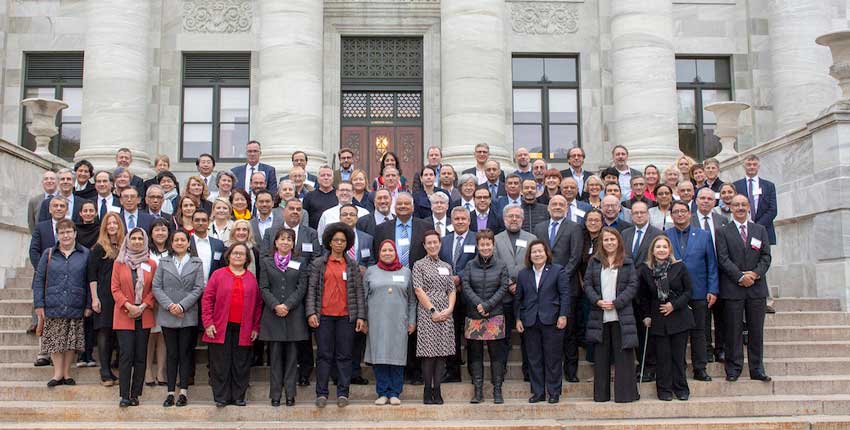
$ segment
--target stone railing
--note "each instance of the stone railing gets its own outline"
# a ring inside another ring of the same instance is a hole
[[[840,298],[845,310],[850,302],[850,111],[829,111],[801,128],[722,161],[723,180],[729,180],[744,177],[743,161],[749,154],[756,154],[761,160],[760,176],[775,183],[777,188],[778,215],[775,221],[778,244],[772,248],[773,262],[768,276],[769,284],[779,286],[781,295],[790,296]]]

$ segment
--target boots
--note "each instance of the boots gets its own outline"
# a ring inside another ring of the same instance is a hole
[[[424,385],[423,404],[427,405],[434,404],[433,397],[433,391],[432,387],[427,384]]]
[[[505,369],[505,365],[500,362],[491,362],[491,368],[493,388],[494,404],[503,404],[504,402],[502,391],[502,386],[504,378]]]
[[[481,403],[483,399],[483,362],[479,361],[475,362],[470,362],[469,368],[472,377],[472,381],[474,388],[474,393],[473,397],[470,401],[470,403],[475,404]]]
[[[437,386],[433,388],[433,399],[432,404],[442,405],[444,403],[443,399],[441,395],[441,390],[440,386]]]

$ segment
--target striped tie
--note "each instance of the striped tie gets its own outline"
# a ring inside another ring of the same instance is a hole
[[[409,260],[409,255],[410,245],[402,247],[400,258],[400,262],[401,262],[403,266],[408,266]],[[401,239],[410,239],[407,231],[407,225],[402,223],[402,230]]]

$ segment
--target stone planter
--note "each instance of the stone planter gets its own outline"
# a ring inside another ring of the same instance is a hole
[[[28,109],[32,116],[32,121],[27,127],[29,132],[35,137],[37,145],[35,153],[42,156],[50,156],[49,147],[50,140],[59,132],[58,128],[55,123],[58,112],[70,106],[65,102],[60,100],[36,98],[29,98],[22,100],[21,104]]]
[[[816,38],[816,43],[829,48],[831,52],[833,64],[830,68],[830,75],[837,80],[842,92],[841,98],[830,106],[825,113],[833,111],[845,111],[850,110],[850,31],[838,31],[825,34]]]
[[[722,145],[722,151],[715,157],[719,159],[725,159],[733,156],[737,154],[734,145],[737,138],[739,117],[741,112],[750,108],[749,104],[732,101],[726,101],[709,104],[705,106],[705,110],[712,112],[716,118],[716,124],[714,132],[719,138]]]

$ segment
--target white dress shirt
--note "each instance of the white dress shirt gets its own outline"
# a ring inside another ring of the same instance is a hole
[[[265,220],[258,214],[257,218],[258,230],[260,236],[260,240],[264,235],[265,231],[273,225],[274,217],[274,213],[273,210]]]
[[[210,270],[212,263],[212,253],[211,244],[208,236],[201,238],[195,234],[194,241],[195,239],[195,246],[198,256],[202,260],[204,271],[204,276],[205,284],[209,278]]]
[[[698,228],[703,229],[705,221],[705,217],[708,216],[708,221],[709,231],[711,235],[713,243],[717,244],[716,243],[716,236],[715,227],[713,219],[714,213],[710,211],[707,215],[700,213],[702,212],[697,211],[696,214],[698,218],[698,224],[699,222]]]
[[[460,206],[464,207],[466,209],[471,210],[469,211],[475,210],[475,206],[473,200],[466,200],[462,197],[461,196]]]
[[[541,267],[539,271],[536,267],[532,266],[534,272],[535,278],[535,287],[537,291],[539,291],[540,283],[542,278],[542,274],[545,267],[545,266]]]
[[[479,170],[477,167],[476,170],[475,169],[478,184],[476,185],[481,185],[487,183],[488,181],[485,170]]]
[[[761,194],[760,180],[757,174],[756,176],[752,177],[745,177],[745,186],[747,190],[747,193],[749,193],[749,181],[751,178],[753,182],[752,187],[754,195],[752,197],[754,204],[753,208],[752,213],[757,213],[758,208]]]
[[[440,235],[441,238],[446,236],[447,229],[448,225],[451,224],[447,221],[448,217],[444,215],[442,219],[433,218],[435,228]]]
[[[342,206],[339,204],[324,211],[320,218],[319,222],[317,226],[317,231],[320,239],[327,225],[340,221],[340,210]],[[363,216],[369,215],[369,211],[364,208],[357,206],[357,215],[358,219]]]
[[[602,268],[601,273],[601,285],[602,299],[606,301],[614,301],[616,298],[616,294],[618,269],[614,268]],[[616,309],[603,310],[603,322],[605,323],[614,321],[618,321],[618,315]]]
[[[638,245],[637,239],[639,236],[642,243],[646,238],[646,231],[649,224],[648,223],[642,227],[635,226],[635,231],[633,241],[631,247],[632,251],[636,245]],[[637,265],[640,262],[636,262]]]
[[[106,197],[98,195],[96,205],[97,203],[97,210],[100,215],[101,206],[102,208],[105,199],[106,208],[106,212],[118,212],[119,210],[117,207],[113,206],[114,195],[111,193]]]
[[[251,177],[253,173],[259,172],[259,163],[255,166],[251,166],[250,164],[246,164],[245,179],[245,191],[251,194]],[[252,167],[254,168],[254,172],[251,171]]]
[[[577,183],[579,194],[584,188],[584,180],[583,169],[581,172],[577,172],[571,167],[569,168],[571,175],[571,176]]]
[[[281,228],[287,228],[293,230],[295,234],[295,238],[293,242],[293,246],[298,243],[299,225],[294,226],[296,227],[292,227],[287,223],[285,221]]]

